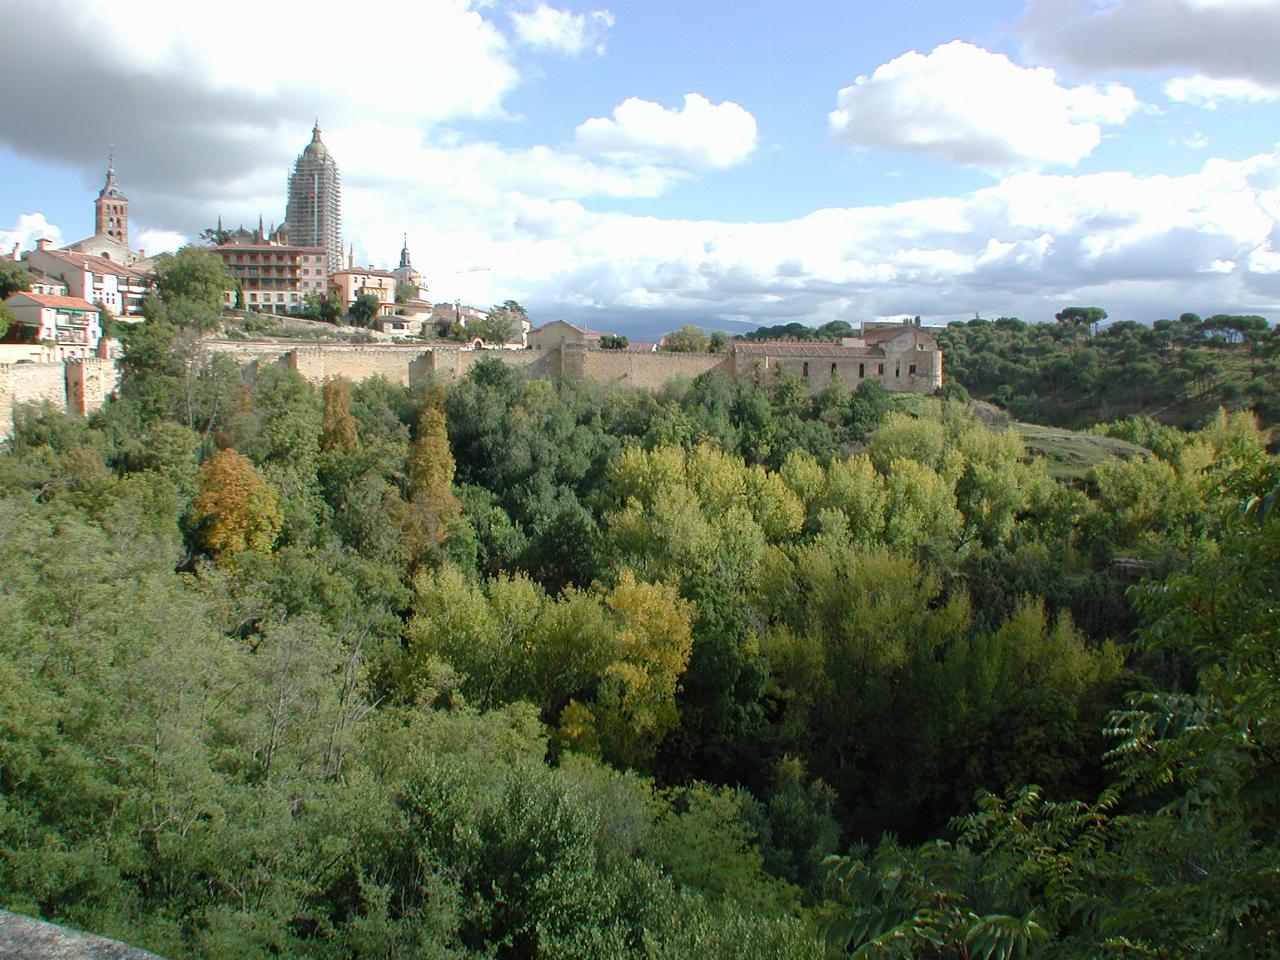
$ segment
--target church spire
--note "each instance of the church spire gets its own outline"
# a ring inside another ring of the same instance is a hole
[[[412,266],[407,245],[407,232],[403,236],[403,243],[400,255],[399,270],[412,271]]]
[[[123,199],[123,195],[118,185],[114,168],[114,145],[112,145],[109,152],[109,158],[104,185],[99,195],[100,199],[109,197]]]

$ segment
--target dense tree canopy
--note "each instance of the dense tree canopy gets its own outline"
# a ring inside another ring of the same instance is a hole
[[[1098,425],[1087,438],[1129,452],[1106,457],[1067,476],[1035,451],[1028,431],[950,391],[943,397],[891,395],[876,383],[814,393],[792,379],[765,389],[714,374],[652,392],[532,378],[490,359],[450,386],[376,379],[315,385],[277,365],[244,366],[203,353],[172,272],[164,307],[128,331],[121,394],[86,422],[36,407],[20,408],[12,442],[0,453],[0,906],[121,937],[170,957],[818,958],[844,952],[873,956],[1276,956],[1277,469],[1267,434],[1242,409],[1212,413],[1196,430],[1145,417]],[[1050,344],[1110,385],[1105,344],[1143,335],[1113,325],[1087,342],[1063,324],[1034,332],[1012,320],[952,328],[1010,351],[1016,342]],[[1194,321],[1197,338],[1236,335],[1244,352],[1266,336],[1247,318]],[[961,371],[1000,370],[1000,351],[956,347]]]

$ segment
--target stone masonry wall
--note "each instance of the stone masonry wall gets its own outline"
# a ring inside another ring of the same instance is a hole
[[[330,377],[342,376],[356,383],[379,375],[392,382],[407,386],[410,381],[410,366],[428,351],[420,345],[388,345],[379,347],[359,346],[334,346],[304,347],[291,351],[282,361],[295,369],[310,382],[319,383]]]
[[[47,402],[57,409],[65,411],[67,406],[65,365],[60,362],[52,363],[0,364],[0,441],[12,438],[15,409],[21,404]]]
[[[121,379],[121,371],[117,362],[107,359],[94,358],[66,362],[66,404],[68,412],[77,416],[87,416],[103,406],[109,396],[115,392]]]
[[[462,379],[479,363],[489,358],[524,369],[531,377],[552,379],[564,376],[655,390],[679,376],[693,378],[712,371],[764,383],[786,375],[806,379],[814,392],[829,383],[834,371],[853,389],[864,379],[878,379],[892,390],[928,393],[942,384],[942,356],[937,350],[892,352],[886,357],[780,357],[759,355],[610,351],[573,343],[546,350],[470,350],[451,345],[399,344],[376,345],[263,343],[211,340],[204,343],[205,350],[221,353],[245,363],[280,363],[293,367],[308,381],[318,384],[331,377],[344,377],[356,383],[377,376],[407,386],[433,374],[449,383]],[[0,363],[0,440],[11,437],[14,409],[18,404],[47,401],[56,408],[84,417],[100,407],[119,384],[119,367],[109,359],[88,359],[64,363]]]
[[[682,376],[694,378],[702,374],[718,370],[732,377],[733,371],[733,358],[731,354],[703,354],[660,352],[642,353],[623,351],[588,349],[583,352],[582,375],[602,383],[617,383],[647,389],[657,389],[671,380]]]

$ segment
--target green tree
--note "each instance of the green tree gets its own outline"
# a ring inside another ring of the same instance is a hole
[[[200,232],[199,237],[200,241],[209,246],[220,246],[229,243],[231,239],[231,231],[218,227],[206,227]]]
[[[163,300],[172,303],[182,301],[220,311],[223,303],[224,293],[232,287],[231,278],[222,259],[215,254],[195,246],[186,246],[171,254],[161,254],[155,259],[156,291]]]
[[[516,338],[518,331],[518,317],[504,308],[495,308],[485,317],[469,321],[466,330],[467,336],[479,338],[487,343],[500,344],[510,342]]]
[[[348,314],[354,326],[371,327],[378,314],[381,303],[376,296],[370,293],[360,293],[348,309]]]
[[[692,325],[685,325],[678,330],[668,334],[663,339],[661,349],[673,352],[708,352],[710,345],[710,341],[706,332],[700,328]]]
[[[14,293],[30,290],[35,277],[18,262],[5,258],[0,258],[0,302]]]
[[[599,345],[601,349],[610,350],[620,350],[624,349],[628,346],[629,342],[628,338],[624,335],[610,334],[605,334],[600,337]]]
[[[842,320],[828,322],[818,327],[815,335],[818,339],[835,341],[837,342],[843,338],[855,336],[855,332],[851,324]]]

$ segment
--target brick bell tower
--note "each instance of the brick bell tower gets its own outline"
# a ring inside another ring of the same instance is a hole
[[[124,246],[128,247],[128,200],[120,190],[115,175],[112,152],[107,170],[105,183],[95,203],[95,234],[109,237]]]

